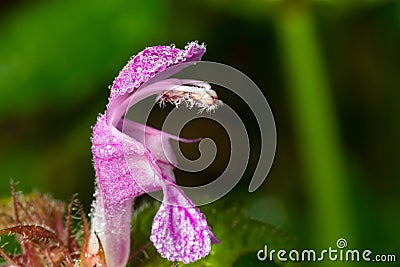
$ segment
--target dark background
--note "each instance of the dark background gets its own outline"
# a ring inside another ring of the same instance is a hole
[[[241,199],[252,217],[278,226],[299,240],[301,246],[334,247],[338,238],[345,237],[352,248],[369,249],[381,254],[398,253],[400,231],[399,200],[400,72],[400,1],[394,1],[311,1],[184,1],[180,0],[118,1],[91,0],[87,1],[19,1],[0,1],[0,196],[9,196],[9,180],[19,181],[18,189],[27,192],[35,189],[50,193],[59,199],[68,200],[76,191],[88,212],[92,198],[94,178],[90,150],[91,127],[99,113],[104,111],[109,91],[108,87],[130,56],[149,46],[174,43],[182,49],[188,41],[198,40],[207,44],[207,52],[202,59],[228,64],[247,74],[263,91],[275,116],[278,138],[275,161],[268,178],[256,193],[247,193],[249,177],[256,164],[258,131],[245,104],[230,99],[242,117],[250,118],[247,123],[254,151],[246,176],[232,195]],[[206,178],[217,177],[226,163],[225,150],[219,151],[220,159],[205,174]],[[202,124],[194,123],[188,133],[207,134]],[[217,128],[217,135],[224,136],[223,130]]]

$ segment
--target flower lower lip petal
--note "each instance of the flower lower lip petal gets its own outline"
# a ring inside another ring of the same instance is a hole
[[[195,261],[208,255],[211,249],[212,237],[213,236],[207,224],[205,217],[198,208],[193,206],[193,204],[176,185],[170,184],[164,188],[164,201],[156,215],[153,222],[152,232],[150,239],[160,254],[164,257],[171,261],[181,261],[187,264]]]

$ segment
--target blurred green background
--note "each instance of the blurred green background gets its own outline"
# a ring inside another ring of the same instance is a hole
[[[95,122],[97,114],[104,111],[109,91],[108,87],[130,56],[148,46],[174,43],[181,48],[190,40],[205,41],[208,49],[203,59],[228,64],[247,74],[263,91],[275,116],[278,136],[276,158],[268,178],[257,192],[250,194],[247,190],[249,179],[245,178],[227,198],[240,199],[251,217],[279,227],[297,240],[300,247],[335,247],[337,238],[346,238],[351,248],[372,249],[375,253],[399,255],[400,217],[398,210],[400,202],[400,140],[400,1],[369,0],[351,1],[257,1],[185,1],[181,0],[115,1],[94,0],[36,1],[13,0],[0,2],[0,196],[8,196],[10,179],[20,182],[17,189],[27,192],[36,189],[53,194],[56,198],[67,200],[76,191],[88,212],[92,198],[94,178],[90,150],[91,125]],[[252,145],[257,153],[257,128],[250,118],[248,124]],[[251,115],[243,103],[232,102],[243,118]],[[210,176],[223,170],[224,163],[217,164],[206,174]],[[255,152],[246,174],[249,178],[258,158]]]

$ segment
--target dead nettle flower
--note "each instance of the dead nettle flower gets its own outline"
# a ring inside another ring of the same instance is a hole
[[[207,224],[205,217],[176,184],[173,172],[176,162],[170,162],[174,157],[170,144],[163,142],[161,136],[185,142],[197,141],[183,139],[123,118],[126,111],[129,107],[149,96],[157,94],[160,103],[168,102],[177,105],[183,103],[190,107],[197,107],[201,110],[213,111],[222,103],[208,83],[192,80],[166,79],[157,81],[149,85],[145,84],[149,79],[171,66],[190,61],[198,61],[205,52],[205,46],[191,41],[183,51],[172,46],[158,46],[147,48],[132,58],[119,74],[112,86],[106,113],[101,115],[93,128],[92,145],[93,160],[97,177],[95,197],[92,215],[92,232],[89,249],[95,255],[99,247],[98,236],[104,249],[108,267],[124,267],[129,257],[130,244],[131,211],[134,198],[147,192],[163,190],[164,199],[154,219],[150,239],[160,254],[171,261],[193,262],[209,254],[212,243],[219,243]],[[124,123],[124,134],[121,130]]]

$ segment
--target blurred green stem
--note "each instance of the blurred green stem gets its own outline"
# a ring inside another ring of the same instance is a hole
[[[315,224],[310,226],[308,233],[312,234],[311,241],[317,245],[325,248],[329,246],[336,247],[336,239],[341,238],[350,238],[353,246],[354,229],[352,225],[353,221],[351,217],[352,213],[349,191],[349,183],[346,171],[343,152],[339,138],[329,86],[324,71],[324,67],[319,50],[313,18],[308,6],[287,5],[277,19],[277,28],[284,59],[284,66],[287,72],[288,82],[288,93],[295,130],[297,144],[305,167],[307,192],[312,209],[311,214]]]

